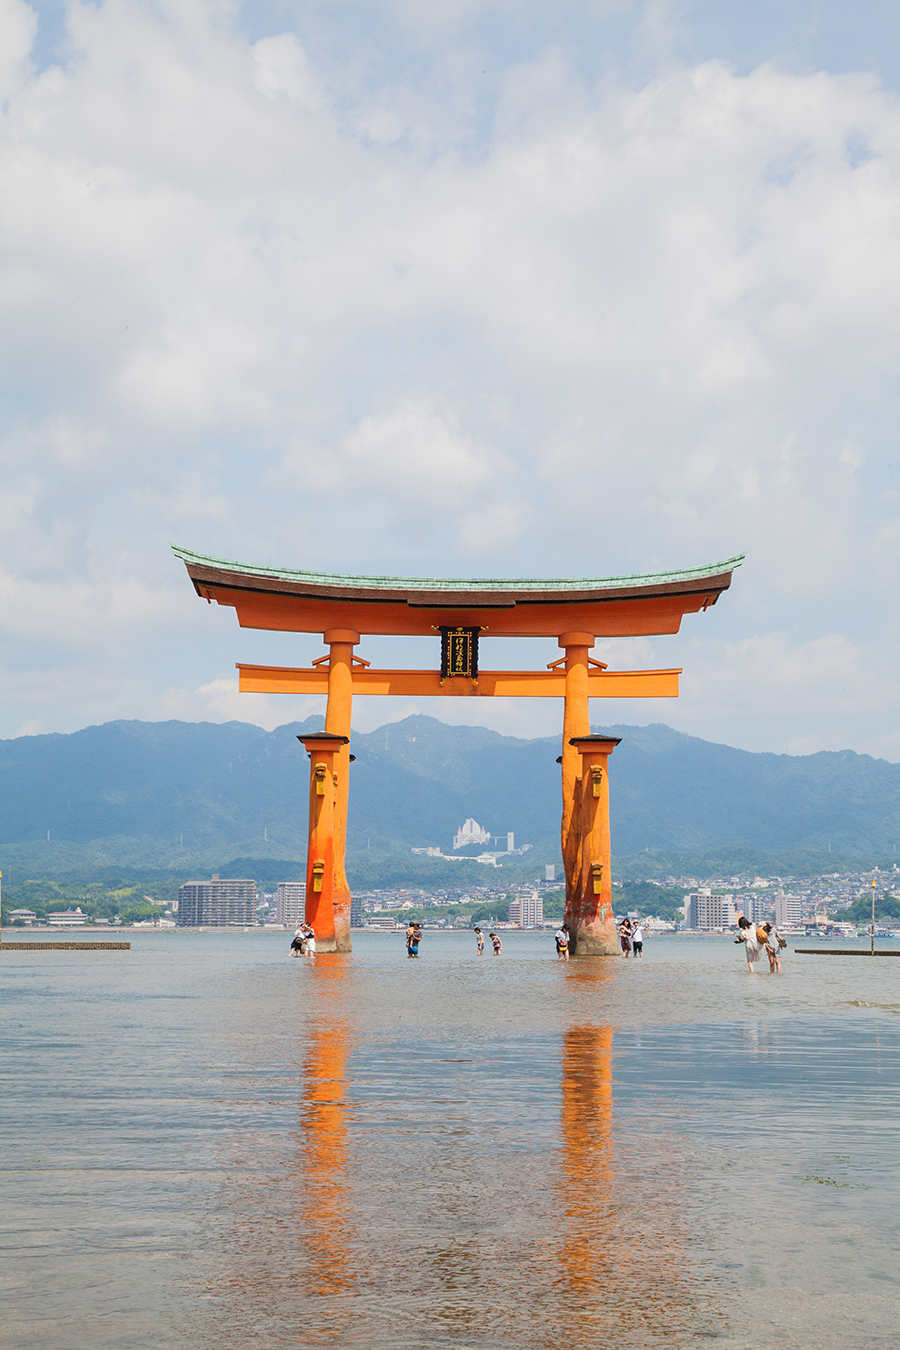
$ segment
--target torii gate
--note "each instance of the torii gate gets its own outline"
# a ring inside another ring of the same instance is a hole
[[[327,695],[325,732],[300,737],[310,757],[306,918],[315,928],[319,951],[350,951],[350,893],[345,871],[352,696],[564,697],[561,842],[566,884],[566,914],[576,955],[604,955],[618,952],[611,891],[608,759],[619,740],[590,732],[590,698],[677,697],[680,670],[612,671],[589,655],[597,637],[676,634],[684,614],[705,611],[727,587],[744,554],[707,567],[661,574],[573,580],[448,580],[330,575],[251,566],[204,556],[176,547],[199,597],[235,608],[241,627],[322,634],[329,651],[305,669],[238,664],[241,692]],[[352,652],[363,635],[441,635],[441,670],[376,670]],[[565,654],[542,671],[480,671],[477,640],[482,635],[554,637]]]

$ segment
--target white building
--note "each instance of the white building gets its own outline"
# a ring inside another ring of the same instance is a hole
[[[47,915],[48,922],[51,926],[66,927],[82,926],[86,923],[87,917],[79,906],[74,910],[52,912]]]
[[[177,923],[178,927],[224,927],[228,926],[251,927],[256,925],[257,890],[254,879],[224,879],[215,873],[209,881],[193,881],[183,884],[179,889]]]
[[[734,901],[733,895],[714,894],[710,888],[700,888],[695,892],[686,895],[684,900],[685,928],[700,931],[722,931],[735,926],[737,922],[737,911]]]
[[[305,917],[306,882],[280,882],[277,887],[276,898],[276,921],[289,929],[296,929]]]
[[[543,899],[535,890],[526,895],[516,896],[510,903],[508,909],[508,922],[523,927],[541,925],[543,921]]]
[[[786,894],[782,889],[776,893],[775,909],[777,929],[801,924],[801,896],[793,894]]]
[[[474,844],[480,844],[490,843],[491,835],[472,818],[468,818],[460,828],[454,838],[454,849],[459,849]]]
[[[771,899],[758,896],[745,896],[741,898],[741,902],[745,916],[753,923],[760,924],[770,917],[773,909],[773,905]]]

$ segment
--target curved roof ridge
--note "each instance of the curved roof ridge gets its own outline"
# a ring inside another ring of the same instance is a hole
[[[208,556],[171,544],[174,554],[186,564],[211,566],[224,571],[288,581],[355,588],[395,590],[400,587],[433,592],[492,591],[571,590],[618,588],[629,585],[656,585],[698,580],[730,572],[743,563],[747,554],[740,554],[719,562],[694,568],[646,574],[629,574],[598,578],[437,578],[332,574],[247,564]]]

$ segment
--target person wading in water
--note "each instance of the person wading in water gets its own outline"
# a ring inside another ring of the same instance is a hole
[[[744,943],[749,974],[754,974],[754,962],[760,959],[765,951],[768,935],[764,928],[755,926],[741,913],[738,918],[738,935],[735,941]]]

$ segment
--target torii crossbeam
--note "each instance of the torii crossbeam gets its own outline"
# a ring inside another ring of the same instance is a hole
[[[566,884],[566,914],[575,955],[607,955],[618,951],[611,891],[608,759],[619,740],[590,734],[590,698],[677,697],[680,670],[612,671],[589,655],[597,637],[658,635],[678,632],[683,615],[707,610],[728,587],[743,554],[707,567],[661,574],[573,580],[448,580],[330,575],[251,566],[204,556],[176,547],[199,597],[235,608],[241,627],[322,634],[329,651],[307,668],[238,665],[241,692],[327,695],[325,732],[301,738],[310,758],[306,918],[315,927],[318,950],[350,951],[350,893],[345,870],[352,700],[355,695],[398,695],[406,697],[563,697],[561,842]],[[375,670],[352,652],[364,635],[438,635],[442,638],[440,670]],[[481,671],[478,666],[479,635],[542,636],[554,638],[565,654],[542,671]]]

